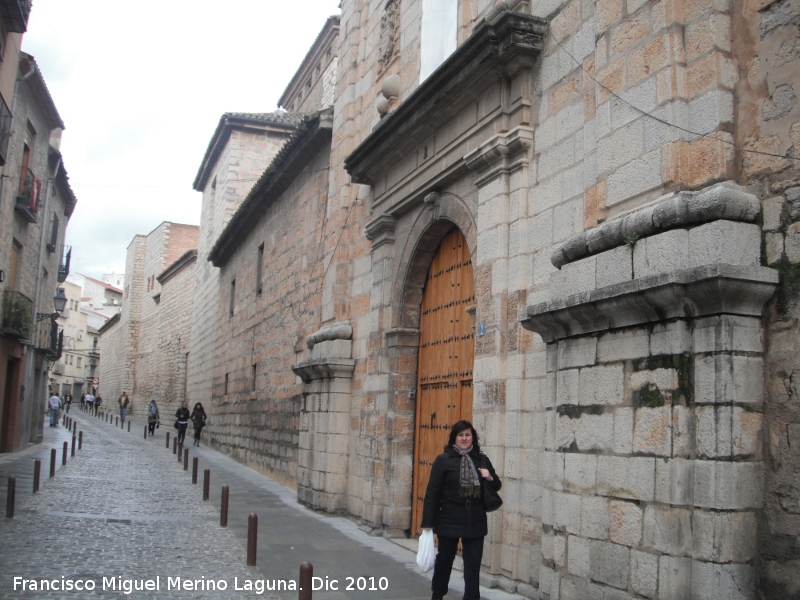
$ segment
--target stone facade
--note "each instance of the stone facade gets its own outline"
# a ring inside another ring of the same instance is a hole
[[[242,114],[231,113],[223,115],[211,141],[194,183],[194,189],[202,192],[201,221],[197,250],[199,259],[196,266],[194,297],[204,299],[194,303],[191,332],[192,348],[189,356],[187,394],[190,401],[208,402],[212,396],[213,372],[217,366],[214,354],[218,304],[221,300],[219,270],[208,261],[209,252],[221,232],[256,181],[294,129],[299,117],[289,113]]]
[[[800,199],[797,95],[798,1],[752,2],[660,0],[460,1],[455,21],[456,50],[420,82],[427,2],[342,0],[334,106],[306,116],[254,186],[220,208],[211,176],[228,168],[228,158],[208,154],[194,187],[204,193],[195,297],[209,300],[195,310],[189,361],[189,398],[208,403],[211,443],[297,487],[299,500],[319,509],[345,513],[386,536],[412,535],[417,406],[420,309],[430,263],[442,239],[457,226],[465,238],[475,279],[475,301],[462,316],[475,322],[471,412],[485,449],[504,480],[504,508],[490,517],[482,581],[533,598],[799,598],[800,416],[796,386]],[[321,36],[297,73],[306,74],[324,49]]]
[[[150,400],[154,398],[167,413],[185,398],[187,371],[186,367],[193,301],[195,261],[199,227],[164,222],[146,236],[137,236],[129,246],[126,262],[125,294],[120,318],[113,317],[101,330],[102,360],[99,371],[100,385],[98,391],[108,406],[112,407],[124,390],[130,399],[130,413],[134,415],[145,410]]]
[[[3,293],[3,323],[0,327],[0,361],[6,366],[0,373],[0,385],[4,391],[0,409],[0,451],[8,452],[25,449],[29,442],[41,441],[45,403],[48,393],[48,368],[59,356],[59,327],[49,318],[37,319],[37,313],[48,315],[54,312],[53,299],[68,270],[63,262],[66,227],[77,201],[71,189],[59,147],[64,126],[36,62],[30,55],[20,53],[18,71],[26,77],[17,81],[13,120],[8,113],[0,119],[5,148],[2,182],[0,186],[0,263],[4,276],[0,289]],[[17,74],[17,66],[4,63],[0,69],[0,83],[5,85],[9,71]],[[16,60],[18,48],[8,54],[8,60]]]

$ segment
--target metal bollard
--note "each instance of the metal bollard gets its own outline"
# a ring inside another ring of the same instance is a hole
[[[146,425],[144,428],[144,439],[146,440],[148,436],[148,428]]]
[[[62,461],[62,466],[66,465],[67,463],[68,443],[67,441],[63,442]]]
[[[166,448],[169,449],[170,441],[170,432],[166,432]]]
[[[197,484],[198,468],[198,457],[193,457],[192,478],[192,484]]]
[[[114,418],[116,419],[115,422],[115,426],[119,426],[119,417]]]
[[[79,450],[82,449],[82,439],[83,435],[81,430],[79,433],[79,441],[78,448]]]
[[[15,498],[15,485],[16,481],[14,475],[10,475],[8,478],[7,505],[6,510],[6,518],[14,518]]]
[[[312,600],[312,588],[313,566],[310,562],[305,562],[300,565],[299,586],[299,600]]]
[[[177,452],[177,441],[178,443],[177,437],[173,439],[173,454],[176,454]]]
[[[226,486],[222,486],[221,493],[221,501],[220,524],[221,527],[227,527],[228,510],[229,498],[229,488],[226,484]]]
[[[203,501],[208,501],[209,497],[210,479],[210,469],[204,469],[203,496]]]
[[[56,460],[57,451],[55,448],[51,449],[50,470],[50,477],[53,478],[55,474]]]
[[[187,447],[185,450],[184,448],[183,459],[183,469],[184,471],[188,471],[188,466],[189,452]]]
[[[75,457],[76,445],[76,436],[73,432],[72,438],[71,451],[71,457]]]
[[[127,431],[130,432],[131,430],[131,424],[130,420],[128,420],[128,424]]]
[[[248,531],[247,554],[247,566],[256,566],[257,542],[258,516],[254,513],[251,513],[248,518]]]
[[[33,490],[33,494],[37,492],[39,488],[40,475],[41,469],[41,459],[35,459],[34,462]]]

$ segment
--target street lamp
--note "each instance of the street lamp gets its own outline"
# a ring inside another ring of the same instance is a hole
[[[53,298],[55,311],[54,313],[37,313],[36,322],[39,322],[46,319],[56,319],[61,316],[61,314],[66,307],[67,299],[64,292],[64,288],[59,287],[55,297]]]

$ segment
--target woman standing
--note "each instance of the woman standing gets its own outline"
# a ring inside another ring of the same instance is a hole
[[[153,398],[149,404],[148,411],[148,426],[149,434],[153,437],[156,426],[160,419],[158,408],[155,400]]]
[[[202,428],[206,425],[207,416],[201,403],[197,402],[191,414],[191,418],[194,428],[194,446],[200,446],[200,439]]]
[[[190,413],[187,407],[187,402],[183,401],[181,407],[177,410],[175,414],[178,433],[177,440],[178,444],[182,445],[185,438],[186,430],[188,425],[188,421],[190,417]]]
[[[422,528],[432,528],[438,539],[438,552],[435,560],[432,584],[432,600],[442,599],[447,592],[452,567],[460,538],[462,545],[465,587],[464,600],[480,600],[479,577],[485,536],[488,532],[487,514],[483,504],[483,486],[487,485],[497,491],[502,487],[501,482],[488,458],[480,453],[479,436],[470,422],[462,420],[453,425],[445,451],[436,458],[433,464],[423,506]]]

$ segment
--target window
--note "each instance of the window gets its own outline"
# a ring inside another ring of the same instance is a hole
[[[257,364],[253,364],[251,368],[251,391],[255,392],[257,387]]]
[[[226,395],[228,394],[229,386],[229,373],[224,374],[224,385],[223,394]]]
[[[234,316],[235,296],[236,281],[234,278],[231,282],[230,290],[229,309],[229,318],[232,318]]]
[[[420,82],[424,81],[432,72],[438,68],[457,47],[458,0],[422,0],[422,20],[420,40],[420,54],[421,58],[420,73]]]
[[[81,367],[81,363],[82,359],[79,355],[79,357],[77,357],[77,365],[75,365],[79,368]]]
[[[262,274],[263,266],[264,246],[263,242],[258,248],[256,270],[256,294],[257,296],[261,295],[262,291]]]
[[[46,247],[49,252],[54,252],[57,246],[59,229],[59,220],[56,214],[54,212],[50,240]]]

